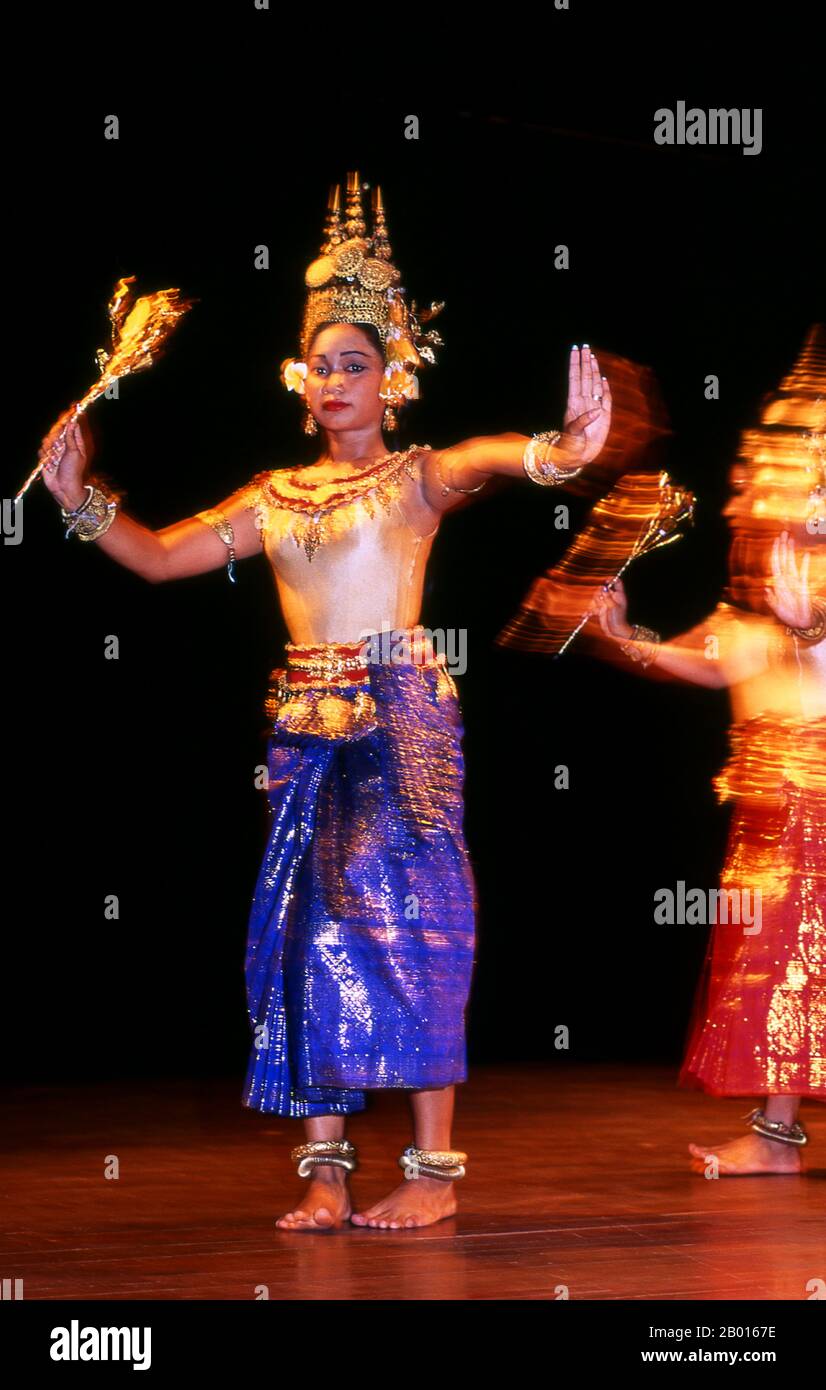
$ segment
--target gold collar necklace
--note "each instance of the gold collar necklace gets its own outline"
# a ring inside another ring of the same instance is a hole
[[[418,476],[415,460],[417,453],[429,450],[431,446],[414,444],[404,451],[396,451],[381,457],[362,472],[350,479],[312,480],[300,476],[301,470],[275,470],[257,475],[255,480],[259,485],[258,517],[263,530],[274,511],[288,511],[296,514],[289,531],[311,560],[319,545],[348,529],[356,521],[358,503],[372,520],[375,513],[375,502],[379,503],[388,515],[403,486],[403,473],[414,479]],[[315,496],[320,489],[330,489],[327,495]]]

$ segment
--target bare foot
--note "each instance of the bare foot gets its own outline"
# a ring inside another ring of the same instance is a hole
[[[793,1174],[801,1172],[801,1156],[798,1147],[765,1138],[755,1133],[715,1146],[705,1147],[690,1143],[689,1150],[692,1155],[691,1167],[694,1172],[705,1174],[707,1157],[717,1156],[719,1176],[732,1176],[765,1173]]]
[[[346,1178],[332,1178],[322,1175],[317,1168],[304,1192],[299,1208],[289,1212],[275,1222],[278,1228],[291,1231],[310,1230],[328,1230],[338,1228],[350,1217],[351,1211],[350,1197]]]
[[[354,1214],[351,1218],[353,1224],[392,1229],[417,1227],[429,1225],[454,1214],[459,1206],[455,1199],[455,1183],[424,1176],[413,1180],[405,1179],[387,1195],[363,1212]]]

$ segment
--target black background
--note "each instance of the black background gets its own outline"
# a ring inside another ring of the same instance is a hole
[[[151,50],[130,53],[128,84],[105,66],[69,100],[43,99],[16,131],[8,169],[14,248],[5,275],[6,320],[14,346],[2,495],[18,489],[53,418],[94,381],[94,348],[107,342],[106,302],[119,275],[137,275],[139,293],[173,285],[200,301],[175,334],[163,361],[93,409],[98,466],[127,493],[126,510],[149,527],[162,527],[220,500],[262,468],[312,460],[296,401],[277,381],[280,359],[296,351],[304,268],[320,246],[327,188],[353,168],[384,189],[391,245],[412,298],[445,300],[439,366],[424,371],[404,439],[441,446],[475,434],[550,429],[563,417],[568,347],[585,341],[653,368],[674,427],[666,466],[700,498],[696,527],[679,544],[640,562],[628,577],[632,618],[674,635],[713,608],[725,583],[727,536],[720,514],[738,434],[791,363],[822,306],[822,120],[811,67],[801,47],[793,100],[771,75],[731,64],[725,81],[677,80],[664,65],[610,87],[558,76],[534,103],[458,97],[452,107],[361,80],[325,86],[322,71],[296,101],[235,69],[231,98],[222,73],[193,68],[151,101]],[[64,540],[55,501],[36,483],[24,503],[24,544],[3,547],[6,673],[3,1063],[8,1075],[37,1081],[164,1074],[238,1076],[239,1093],[250,1043],[242,985],[246,917],[266,834],[265,803],[252,778],[263,753],[261,700],[286,636],[265,559],[243,561],[234,587],[224,571],[153,588],[92,547]],[[551,525],[557,496],[518,482],[444,520],[431,557],[421,622],[468,630],[468,671],[459,681],[466,732],[466,831],[479,886],[478,952],[469,1017],[469,1061],[679,1059],[707,931],[653,923],[656,888],[717,884],[728,819],[710,785],[726,753],[727,695],[644,681],[572,651],[559,663],[493,646],[532,578],[560,555],[572,537]],[[691,105],[763,108],[763,151],[654,145],[653,111],[683,98]],[[554,271],[549,248],[569,245],[571,270]],[[120,142],[103,141],[104,115],[120,115]],[[555,1025],[571,1028],[570,1053],[553,1049]],[[104,921],[102,898],[117,893],[121,920]],[[253,269],[253,246],[270,246],[270,270]],[[704,400],[706,374],[720,375],[720,401]],[[567,763],[572,787],[554,791],[553,769]],[[108,634],[120,637],[120,660],[103,660]],[[403,138],[409,113],[420,118],[419,140]],[[574,530],[588,512],[582,501],[572,506]]]

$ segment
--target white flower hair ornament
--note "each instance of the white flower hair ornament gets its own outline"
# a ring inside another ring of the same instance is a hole
[[[294,391],[301,396],[305,395],[305,381],[308,369],[306,362],[300,361],[290,356],[282,362],[280,370],[281,379],[287,390]]]

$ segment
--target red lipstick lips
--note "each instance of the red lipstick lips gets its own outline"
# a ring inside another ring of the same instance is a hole
[[[349,407],[349,403],[336,401],[324,402],[323,409],[325,410],[338,411]]]

